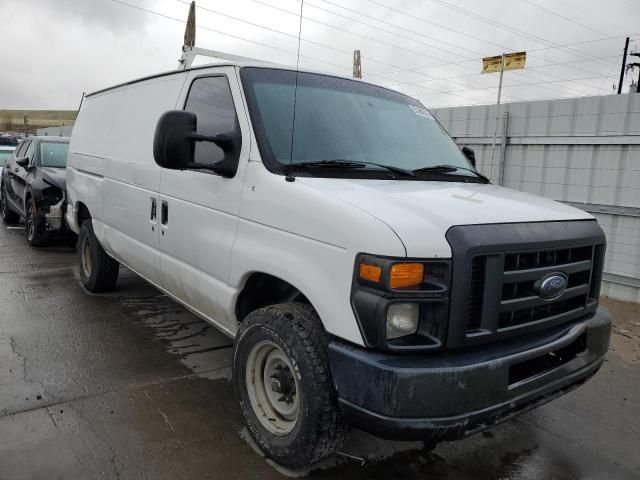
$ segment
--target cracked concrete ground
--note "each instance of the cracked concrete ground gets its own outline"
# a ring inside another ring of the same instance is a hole
[[[116,292],[98,296],[85,294],[78,281],[74,249],[63,244],[37,250],[26,246],[22,229],[0,226],[0,479],[87,479],[92,478],[173,479],[282,478],[283,472],[262,459],[244,439],[243,423],[229,383],[231,341],[129,272],[123,271]],[[440,444],[432,453],[421,449],[422,444],[384,442],[359,432],[352,432],[342,452],[306,473],[310,478],[389,479],[439,478],[448,479],[569,479],[584,478],[631,479],[640,477],[640,339],[640,306],[605,300],[618,322],[612,340],[613,347],[603,368],[587,385],[537,410],[478,435],[457,442]]]

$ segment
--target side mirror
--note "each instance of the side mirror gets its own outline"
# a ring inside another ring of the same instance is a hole
[[[181,170],[190,169],[202,169],[211,170],[225,177],[233,177],[237,170],[238,160],[241,144],[241,136],[236,132],[228,132],[211,136],[197,135],[197,118],[194,113],[181,110],[166,111],[159,119],[154,134],[153,150],[154,158],[157,164],[164,168]],[[214,164],[202,164],[194,162],[195,141],[205,141],[212,142],[222,149],[225,155],[223,160]]]
[[[476,161],[475,154],[474,150],[469,147],[465,146],[463,146],[461,150],[462,150],[462,152],[469,161],[474,168],[476,168]]]
[[[16,159],[16,164],[26,169],[29,165],[29,158],[27,157],[20,157]]]

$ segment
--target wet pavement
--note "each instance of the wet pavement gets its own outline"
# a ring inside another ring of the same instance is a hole
[[[91,478],[172,479],[283,478],[283,472],[260,457],[247,440],[230,382],[231,341],[129,272],[122,270],[116,291],[106,295],[88,295],[79,284],[75,251],[63,242],[51,247],[33,250],[25,242],[23,229],[0,226],[0,479],[87,479]],[[458,442],[440,444],[430,453],[419,443],[394,443],[379,440],[359,432],[352,432],[341,453],[306,472],[294,472],[311,478],[386,479],[632,479],[640,476],[640,306],[605,300],[621,323],[617,325],[607,363],[590,383],[558,400],[493,429]]]

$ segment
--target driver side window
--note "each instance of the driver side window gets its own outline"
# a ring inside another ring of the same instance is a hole
[[[187,98],[184,110],[195,113],[197,117],[197,133],[209,136],[232,131],[238,129],[238,121],[230,87],[225,75],[196,78],[191,85]],[[194,162],[211,165],[224,159],[224,151],[212,142],[196,142]]]

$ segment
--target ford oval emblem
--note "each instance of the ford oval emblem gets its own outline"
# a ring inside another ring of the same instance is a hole
[[[546,299],[551,299],[559,296],[566,290],[568,283],[568,278],[564,273],[554,272],[544,276],[534,284],[534,288],[540,297]]]

